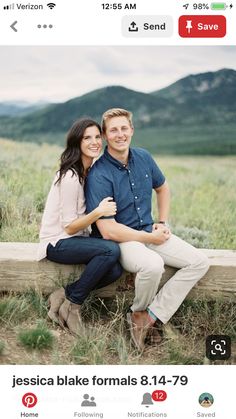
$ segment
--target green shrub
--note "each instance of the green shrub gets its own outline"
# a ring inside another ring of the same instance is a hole
[[[40,350],[52,347],[54,342],[54,337],[50,330],[42,323],[37,325],[36,329],[31,329],[19,332],[18,337],[19,342],[25,347],[31,349],[36,349]]]
[[[186,241],[197,248],[211,248],[212,246],[212,242],[210,238],[210,232],[201,230],[199,228],[195,227],[190,228],[188,227],[181,226],[177,226],[173,228],[173,233],[182,239]]]

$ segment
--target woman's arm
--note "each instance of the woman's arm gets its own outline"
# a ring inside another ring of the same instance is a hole
[[[67,234],[72,235],[77,233],[77,232],[86,228],[93,223],[97,221],[100,217],[105,216],[112,216],[116,214],[116,206],[115,202],[113,202],[111,197],[107,197],[101,201],[98,207],[88,214],[76,219],[64,228]]]
[[[116,203],[114,202],[112,197],[108,197],[102,200],[99,204],[94,210],[87,214],[81,215],[78,219],[78,214],[77,209],[81,194],[81,200],[84,201],[83,186],[81,185],[77,176],[72,176],[72,171],[68,170],[66,174],[61,180],[60,184],[57,186],[61,189],[59,190],[60,198],[60,216],[61,224],[65,231],[69,235],[75,235],[78,231],[83,230],[103,216],[112,216],[116,214]]]

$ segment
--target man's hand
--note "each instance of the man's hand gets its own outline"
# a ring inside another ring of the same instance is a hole
[[[166,231],[166,229],[169,230],[170,234],[171,233],[170,228],[165,225],[161,223],[154,223],[152,227],[152,231],[155,231],[159,229],[159,230]]]
[[[161,224],[162,228],[158,228],[153,230],[152,233],[148,233],[150,234],[150,243],[158,245],[160,245],[166,242],[170,237],[171,233],[169,229],[163,225],[162,226]]]

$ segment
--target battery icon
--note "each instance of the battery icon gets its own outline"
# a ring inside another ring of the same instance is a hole
[[[225,10],[227,7],[226,3],[214,2],[215,3],[211,3],[211,6],[210,4],[211,9],[216,11],[221,10]]]

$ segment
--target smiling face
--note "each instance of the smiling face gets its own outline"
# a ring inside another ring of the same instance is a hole
[[[102,139],[101,134],[99,130],[96,126],[92,126],[85,129],[83,137],[81,143],[80,147],[82,156],[82,159],[85,158],[93,159],[99,156],[100,153],[102,148]]]
[[[125,156],[126,158],[129,152],[129,148],[133,134],[134,130],[129,121],[127,117],[123,116],[116,116],[106,120],[106,129],[104,135],[104,137],[107,142],[108,148],[108,152],[115,158],[119,160],[123,160]]]

